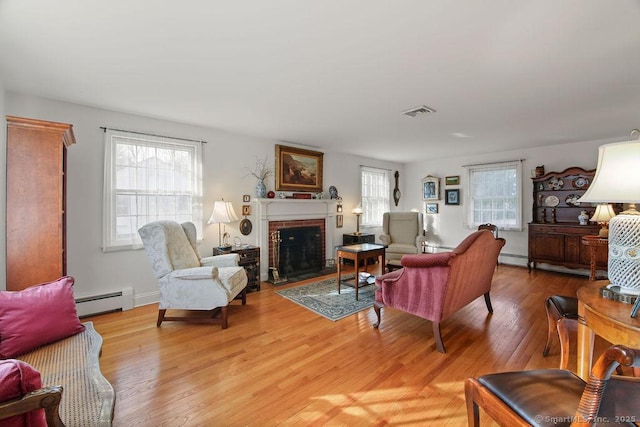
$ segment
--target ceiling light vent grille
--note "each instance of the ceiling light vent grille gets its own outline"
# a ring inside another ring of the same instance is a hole
[[[420,115],[424,115],[436,112],[436,110],[426,106],[422,105],[423,106],[416,107],[405,111],[401,114],[414,118]]]

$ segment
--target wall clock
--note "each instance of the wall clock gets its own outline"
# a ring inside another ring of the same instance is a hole
[[[395,206],[397,206],[401,196],[401,193],[398,187],[399,181],[399,172],[395,170],[394,178],[395,176],[395,188],[393,192],[393,196],[395,204]]]

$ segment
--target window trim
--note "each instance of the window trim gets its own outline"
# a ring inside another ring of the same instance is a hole
[[[522,166],[523,160],[515,160],[511,161],[504,161],[472,165],[466,165],[467,173],[468,190],[464,192],[465,212],[464,220],[466,228],[473,229],[477,229],[477,226],[483,223],[490,222],[497,224],[499,230],[523,231],[525,226],[522,203],[523,198],[522,189]],[[474,185],[473,178],[473,173],[477,171],[503,169],[510,169],[515,168],[516,175],[515,179],[516,189],[516,213],[517,224],[510,226],[495,220],[491,221],[484,221],[477,223],[473,220],[474,216],[473,194],[472,190]]]
[[[202,204],[203,193],[202,188],[202,151],[201,142],[137,132],[130,132],[106,128],[105,132],[104,149],[103,218],[102,252],[109,252],[139,249],[143,247],[139,236],[136,232],[132,239],[116,240],[114,232],[117,220],[116,211],[117,207],[116,198],[119,189],[114,188],[116,176],[116,147],[123,139],[131,141],[134,145],[170,148],[185,148],[192,153],[192,186],[191,217],[190,221],[196,226],[198,236],[202,236],[203,223]],[[139,188],[133,192],[140,192]]]
[[[387,169],[361,165],[360,170],[360,197],[361,205],[364,211],[360,225],[361,229],[369,229],[382,227],[382,215],[380,215],[379,224],[365,222],[367,205],[364,200],[363,193],[363,172],[378,173],[382,173],[384,176],[385,188],[383,189],[386,195],[385,199],[386,203],[386,207],[383,211],[387,212],[391,210],[391,175],[389,170]]]

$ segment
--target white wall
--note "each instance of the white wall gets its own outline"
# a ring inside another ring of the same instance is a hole
[[[103,170],[103,126],[208,141],[203,145],[204,221],[208,220],[214,201],[223,198],[232,202],[240,215],[243,194],[255,195],[255,177],[247,176],[248,168],[254,168],[257,159],[266,158],[273,165],[275,146],[279,141],[228,133],[217,129],[194,126],[45,99],[8,92],[5,101],[5,114],[73,124],[77,143],[68,149],[67,201],[68,273],[76,278],[75,291],[76,297],[89,296],[130,286],[134,289],[136,306],[157,301],[157,286],[144,250],[103,253],[101,249]],[[333,241],[342,242],[342,233],[355,232],[355,217],[350,212],[360,195],[359,180],[359,165],[364,164],[398,170],[403,174],[402,165],[337,153],[327,152],[324,156],[324,188],[327,193],[330,185],[335,185],[343,199],[345,211],[343,228],[337,230]],[[218,245],[218,226],[204,224],[203,241],[199,248],[202,256],[211,256],[211,248]],[[250,236],[243,236],[238,229],[238,223],[226,226],[232,237],[237,236],[245,243],[258,243],[255,228],[256,218],[250,217],[255,226]],[[272,176],[267,184],[268,189],[275,189]],[[2,278],[4,284],[5,276],[3,271]]]
[[[575,166],[593,170],[596,166],[599,146],[612,140],[559,145],[496,153],[489,153],[478,156],[466,156],[413,163],[405,166],[406,180],[414,184],[410,187],[405,189],[408,199],[405,203],[414,206],[423,205],[420,180],[429,174],[441,178],[441,189],[438,215],[426,215],[427,235],[430,243],[441,248],[453,248],[471,231],[463,226],[465,209],[464,196],[468,188],[465,165],[489,162],[523,159],[523,179],[522,186],[523,196],[522,205],[524,224],[523,231],[500,231],[500,237],[506,238],[506,244],[501,253],[501,260],[506,263],[525,266],[527,261],[528,245],[527,223],[531,222],[532,212],[532,191],[531,170],[540,165],[544,165],[546,173],[554,171],[560,172],[569,167]],[[444,189],[460,188],[461,205],[444,205]],[[460,186],[444,186],[444,176],[455,176],[460,175]],[[558,269],[553,267],[545,266],[550,269]]]

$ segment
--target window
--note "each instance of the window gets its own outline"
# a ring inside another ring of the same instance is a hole
[[[469,187],[466,206],[467,212],[467,225],[470,229],[484,223],[492,223],[505,230],[522,230],[521,187],[521,161],[488,164],[467,166]]]
[[[382,227],[383,213],[390,211],[390,189],[388,171],[381,169],[362,166],[361,169],[361,193],[363,213],[362,216],[362,227]]]
[[[201,143],[163,137],[107,129],[105,133],[105,171],[104,192],[103,251],[108,251],[138,248],[142,246],[137,230],[148,222],[165,219],[180,222],[190,221],[194,223],[200,236],[202,227],[201,186]]]

